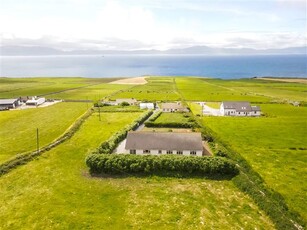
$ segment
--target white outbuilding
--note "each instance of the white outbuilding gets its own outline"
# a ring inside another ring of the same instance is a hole
[[[46,101],[46,99],[42,97],[43,98],[33,97],[31,99],[26,101],[26,105],[34,106],[38,106],[42,104]]]
[[[154,109],[154,103],[140,103],[139,106],[140,104],[140,109]]]

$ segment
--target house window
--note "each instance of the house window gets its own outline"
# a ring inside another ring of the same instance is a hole
[[[183,152],[181,151],[177,151],[177,155],[183,155]]]
[[[167,150],[167,154],[172,154],[174,153],[170,150]]]
[[[136,150],[130,150],[130,154],[136,154]]]
[[[190,151],[190,155],[196,155],[196,151]]]
[[[144,155],[145,154],[150,153],[150,150],[143,150]]]
[[[162,150],[158,150],[158,154],[162,154]]]

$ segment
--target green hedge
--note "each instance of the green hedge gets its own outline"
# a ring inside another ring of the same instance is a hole
[[[162,122],[164,123],[156,122],[149,121],[144,123],[146,127],[150,127],[163,128],[161,127],[170,128],[193,128],[197,127],[197,124],[193,122],[187,122],[183,123],[179,122]]]
[[[86,163],[89,168],[91,173],[99,174],[102,173],[110,174],[137,173],[167,173],[172,172],[192,175],[209,176],[234,176],[239,172],[236,166],[232,162],[227,159],[218,157],[203,157],[187,156],[165,155],[156,156],[150,155],[146,155],[142,156],[138,155],[114,154],[90,154],[86,159]]]
[[[105,154],[111,154],[120,142],[124,140],[126,138],[128,131],[133,130],[134,130],[147,119],[152,115],[153,111],[148,111],[140,117],[131,124],[128,125],[118,132],[117,132],[106,141],[102,143],[94,153]]]
[[[150,117],[149,120],[151,122],[155,121],[162,113],[162,111],[158,111],[160,112],[157,112]]]

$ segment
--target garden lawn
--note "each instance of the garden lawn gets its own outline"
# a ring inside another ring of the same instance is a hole
[[[87,108],[86,103],[66,103],[62,102],[47,107],[26,109],[24,110],[13,110],[0,112],[0,156],[0,163],[1,163],[19,154],[30,151],[36,150],[36,129],[39,128],[39,142],[41,147],[53,141],[65,132],[80,116],[86,112]]]
[[[259,118],[241,117],[203,117],[203,124],[211,129],[225,142],[235,151],[242,155],[264,179],[270,187],[283,195],[291,208],[298,212],[307,220],[306,198],[307,178],[306,161],[307,163],[307,107],[295,107],[290,105],[276,104],[262,104],[261,109],[268,116]]]
[[[251,199],[237,189],[231,181],[219,181],[200,179],[186,179],[159,177],[141,177],[93,178],[89,175],[84,161],[86,155],[103,141],[108,139],[115,132],[121,129],[136,118],[135,113],[103,113],[103,120],[99,122],[97,113],[90,117],[82,126],[72,138],[43,155],[36,160],[18,168],[0,178],[0,201],[1,205],[0,214],[0,228],[5,229],[124,229],[155,229],[159,228],[168,229],[241,229],[273,229],[272,223],[258,208]]]
[[[190,115],[187,113],[163,113],[153,122],[158,123],[187,123],[189,120],[190,116],[186,117],[183,116],[186,115]]]
[[[181,96],[178,93],[176,88],[176,84],[174,82],[174,78],[168,77],[150,77],[152,78],[147,78],[145,79],[149,82],[147,84],[134,86],[135,87],[129,88],[130,89],[118,93],[112,96],[111,99],[115,100],[117,98],[137,98],[135,99],[146,101],[146,100],[151,101],[173,101],[180,100]]]

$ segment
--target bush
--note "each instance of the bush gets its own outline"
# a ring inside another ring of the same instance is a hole
[[[187,122],[183,123],[177,122],[162,122],[164,123],[157,122],[147,121],[149,122],[145,122],[145,126],[148,127],[157,127],[174,128],[192,128],[197,127],[197,124],[193,122]]]
[[[136,155],[114,154],[90,154],[86,159],[86,163],[89,168],[91,173],[99,174],[101,173],[112,174],[135,173],[167,173],[172,172],[193,175],[207,176],[226,175],[234,176],[239,172],[235,165],[227,159],[218,157],[205,157],[185,156],[163,155],[159,156],[147,155],[142,156]]]
[[[124,101],[125,102],[120,103],[121,106],[129,106],[130,104],[129,103]]]

